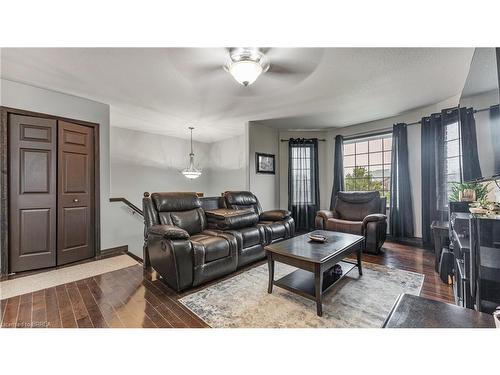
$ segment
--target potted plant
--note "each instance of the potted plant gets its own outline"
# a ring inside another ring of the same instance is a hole
[[[470,196],[470,192],[473,191],[475,196],[467,201],[479,201],[487,197],[489,190],[489,184],[483,184],[475,182],[452,182],[452,192],[449,197],[449,200],[455,202],[464,201],[463,197]]]

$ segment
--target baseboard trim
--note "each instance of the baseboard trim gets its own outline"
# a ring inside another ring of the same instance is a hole
[[[129,256],[136,261],[141,264],[143,263],[143,259],[132,253],[128,250],[128,245],[124,245],[122,246],[118,246],[113,248],[105,249],[101,250],[101,258],[104,257],[113,256],[119,254],[124,254]]]
[[[136,261],[141,264],[143,263],[143,259],[132,253],[127,250],[126,255],[130,256],[132,258]]]
[[[104,256],[112,255],[118,253],[128,253],[128,245],[122,245],[124,246],[119,246],[111,248],[103,249],[101,249],[100,255],[101,257]]]

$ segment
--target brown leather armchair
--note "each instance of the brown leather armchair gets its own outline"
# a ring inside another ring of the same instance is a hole
[[[357,234],[365,236],[365,246],[364,251],[369,253],[378,254],[386,238],[387,223],[386,208],[386,198],[381,198],[378,192],[374,191],[372,192],[339,192],[336,197],[333,211],[325,210],[321,210],[317,212],[315,220],[316,228],[326,230]]]

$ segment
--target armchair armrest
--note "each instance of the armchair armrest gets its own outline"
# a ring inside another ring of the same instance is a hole
[[[188,232],[183,229],[173,225],[153,225],[148,229],[147,234],[152,235],[160,236],[163,238],[173,240],[186,240],[190,237]]]
[[[259,217],[260,221],[278,221],[283,220],[291,216],[291,212],[287,210],[270,210],[268,211],[262,212]]]
[[[370,222],[382,222],[387,220],[387,216],[383,214],[370,214],[365,217],[363,221],[363,226],[365,226]]]
[[[329,219],[339,218],[338,217],[337,213],[335,211],[325,210],[319,210],[316,212],[315,221],[315,225],[316,229],[327,229],[327,223]]]
[[[318,216],[325,220],[327,220],[331,218],[335,218],[338,216],[336,215],[335,215],[334,211],[326,210],[319,210],[318,212],[317,210],[316,216]]]

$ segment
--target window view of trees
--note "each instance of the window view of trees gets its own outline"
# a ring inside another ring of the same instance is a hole
[[[390,197],[391,165],[392,133],[379,136],[367,138],[360,138],[344,142],[344,166],[345,188],[348,191],[379,191],[381,196],[386,197],[388,205]]]
[[[384,189],[383,181],[375,180],[370,172],[369,172],[367,167],[359,166],[361,167],[354,167],[352,174],[348,173],[345,177],[345,187],[346,191],[379,191],[381,194],[381,196],[385,196],[388,203],[390,198],[390,186],[388,186]]]

